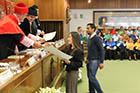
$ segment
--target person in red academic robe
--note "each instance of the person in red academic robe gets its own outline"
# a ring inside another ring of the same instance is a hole
[[[16,51],[14,50],[17,50],[16,44],[17,45],[20,43],[26,46],[27,47],[33,46],[34,47],[41,47],[41,44],[37,42],[32,40],[25,35],[18,25],[19,23],[23,21],[25,17],[28,12],[28,7],[23,3],[19,3],[15,5],[14,9],[14,13],[13,15],[9,15],[3,16],[5,17],[1,20],[0,21],[0,60],[4,59],[11,55],[15,54]]]

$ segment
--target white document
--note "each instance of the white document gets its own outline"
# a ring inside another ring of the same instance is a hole
[[[11,69],[9,69],[1,73],[0,74],[0,86],[7,82],[7,81],[13,77],[13,73],[9,70]]]
[[[35,58],[34,57],[33,55],[32,57],[28,59],[24,65],[26,65],[28,62],[29,67],[30,66],[37,62]]]
[[[45,34],[43,38],[45,39],[45,41],[51,40],[55,37],[56,33],[56,32],[57,31]]]
[[[61,59],[67,59],[68,60],[72,58],[73,57],[62,52],[53,46],[49,46],[49,47],[44,48],[47,49],[45,50],[53,54]]]
[[[9,65],[8,63],[1,63],[0,61],[0,69],[8,69]]]

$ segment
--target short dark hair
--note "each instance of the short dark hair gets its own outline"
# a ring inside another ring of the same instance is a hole
[[[91,23],[86,24],[91,26],[90,27],[93,29],[97,29],[96,28],[95,24]]]
[[[30,7],[37,9],[38,9],[38,6],[36,5],[34,5]]]
[[[76,30],[78,30],[83,27],[80,26],[76,28],[78,29]]]

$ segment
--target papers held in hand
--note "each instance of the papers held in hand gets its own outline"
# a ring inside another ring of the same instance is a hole
[[[61,59],[67,59],[68,60],[72,58],[72,56],[66,54],[59,50],[53,46],[49,46],[45,48],[46,50],[47,51],[53,54]]]
[[[57,31],[45,34],[43,38],[45,39],[45,41],[51,40],[55,37],[56,33],[56,32]]]

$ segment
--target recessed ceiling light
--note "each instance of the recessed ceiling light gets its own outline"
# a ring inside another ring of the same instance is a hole
[[[88,0],[88,3],[91,3],[91,0]]]

